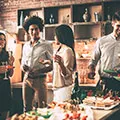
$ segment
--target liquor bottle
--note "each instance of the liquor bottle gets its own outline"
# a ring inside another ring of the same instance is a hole
[[[71,99],[74,100],[75,99],[76,101],[79,97],[78,92],[79,94],[79,85],[78,76],[78,72],[76,70],[75,74],[75,78],[74,85],[71,96]]]
[[[90,20],[90,13],[89,15],[88,10],[89,9],[85,8],[85,13],[83,14],[83,18],[84,22],[89,22]]]
[[[50,14],[49,22],[50,24],[54,24],[55,21],[54,18],[53,14]]]
[[[110,11],[110,7],[108,7],[108,11],[107,18],[107,22],[111,22],[111,16]]]
[[[20,26],[22,26],[24,22],[23,10],[22,12],[21,10],[20,17]]]

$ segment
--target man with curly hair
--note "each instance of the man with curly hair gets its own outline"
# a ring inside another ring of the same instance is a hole
[[[21,67],[24,73],[23,88],[23,96],[24,110],[25,112],[28,111],[32,110],[33,105],[33,101],[35,93],[37,94],[38,99],[38,107],[43,107],[46,105],[47,101],[47,94],[46,73],[52,70],[53,66],[52,65],[52,56],[53,52],[52,45],[48,42],[44,40],[41,39],[40,32],[42,32],[44,26],[43,21],[40,17],[36,16],[32,16],[27,19],[23,25],[23,27],[30,37],[30,40],[25,43],[23,47],[22,59],[21,63]]]

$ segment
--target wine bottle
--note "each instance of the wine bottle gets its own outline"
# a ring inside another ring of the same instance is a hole
[[[85,13],[83,14],[83,18],[84,22],[89,22],[90,20],[90,13],[89,15],[88,10],[89,9],[85,8]]]
[[[76,70],[75,75],[74,86],[72,91],[71,98],[72,100],[77,99],[80,97],[78,96],[79,90],[79,85],[78,76],[78,72]]]
[[[21,11],[20,16],[20,26],[22,26],[24,22],[23,11]]]
[[[55,24],[53,23],[55,22],[53,14],[51,14],[49,19],[49,23],[51,24]]]

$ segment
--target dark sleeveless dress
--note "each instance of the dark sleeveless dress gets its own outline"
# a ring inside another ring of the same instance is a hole
[[[11,104],[11,88],[9,76],[8,74],[10,73],[7,73],[8,79],[9,80],[4,80],[4,74],[0,74],[0,112],[2,112],[10,110]],[[1,50],[3,51],[0,53],[0,67],[2,64],[2,62],[8,61],[9,55],[8,57],[8,52],[4,51],[6,50]]]

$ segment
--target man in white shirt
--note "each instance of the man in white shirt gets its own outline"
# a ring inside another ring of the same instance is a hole
[[[88,77],[90,78],[94,78],[96,65],[98,64],[99,66],[99,70],[98,72],[101,78],[105,84],[106,88],[114,90],[120,91],[120,82],[115,79],[109,74],[105,73],[104,70],[111,70],[116,69],[114,68],[120,69],[120,57],[118,56],[120,53],[120,11],[116,12],[113,16],[112,21],[113,32],[108,35],[102,37],[97,40],[95,46],[90,63],[88,69],[89,67],[89,72]]]
[[[32,110],[32,104],[35,92],[36,94],[37,92],[38,100],[38,107],[45,107],[45,106],[47,102],[47,94],[46,77],[46,73],[52,70],[52,54],[53,52],[52,47],[50,43],[45,41],[46,40],[42,40],[40,36],[40,32],[42,32],[43,28],[43,20],[37,16],[32,16],[26,20],[23,26],[26,31],[29,35],[31,39],[29,40],[31,41],[26,42],[23,47],[23,51],[22,58],[21,67],[23,71],[24,72],[25,72],[23,84],[23,94],[24,110],[25,112],[28,111]]]

